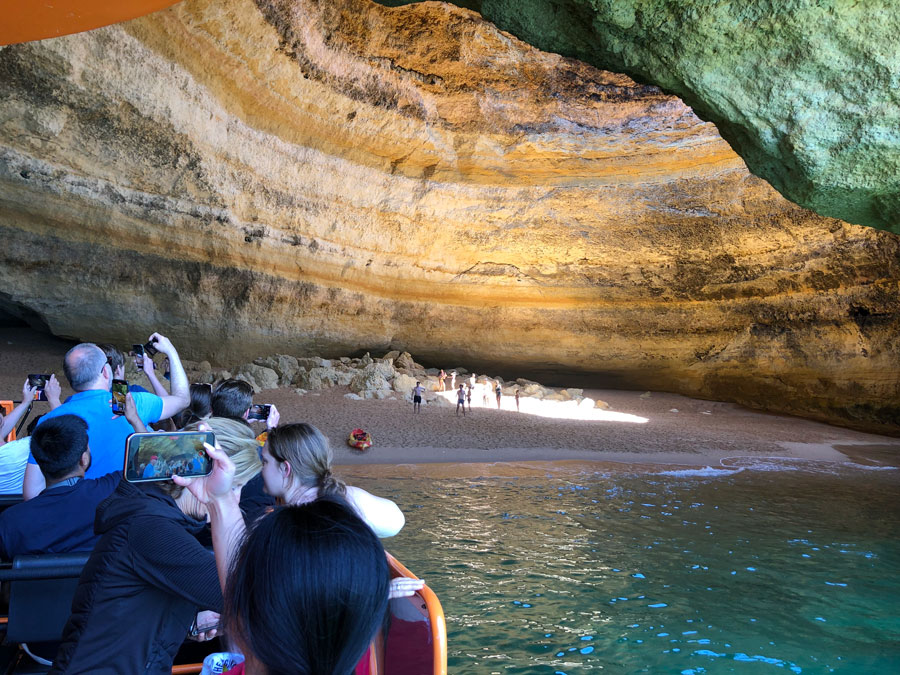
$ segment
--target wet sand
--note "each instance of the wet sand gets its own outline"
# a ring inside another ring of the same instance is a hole
[[[492,397],[485,408],[481,400],[473,400],[474,409],[464,416],[456,416],[454,404],[423,406],[421,414],[414,414],[412,404],[401,400],[354,400],[346,398],[346,386],[300,396],[292,389],[266,390],[254,397],[257,403],[276,403],[284,422],[306,421],[320,428],[332,441],[337,465],[383,464],[392,465],[435,463],[453,465],[471,463],[574,461],[726,467],[746,459],[785,458],[900,466],[900,439],[865,433],[798,418],[752,411],[730,403],[707,401],[666,393],[613,390],[585,390],[584,395],[608,403],[609,411],[596,411],[592,419],[570,419],[553,415],[581,415],[573,406],[545,405],[523,399],[523,412],[516,412],[514,399],[505,396],[499,411]],[[72,343],[22,328],[0,328],[0,396],[21,399],[21,387],[27,373],[54,372],[63,383],[63,398],[70,393],[62,376],[62,357]],[[375,445],[363,454],[345,444],[350,431],[358,426],[371,433]],[[37,403],[36,410],[43,413],[47,403]]]

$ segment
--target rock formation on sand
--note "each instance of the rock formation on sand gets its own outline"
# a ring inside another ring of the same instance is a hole
[[[381,358],[373,358],[367,353],[361,358],[342,357],[334,359],[325,359],[318,356],[299,358],[289,355],[279,355],[257,358],[253,362],[237,366],[234,371],[214,370],[208,362],[185,361],[183,365],[190,381],[214,384],[233,377],[249,383],[256,395],[265,390],[293,386],[299,395],[325,390],[338,386],[348,386],[350,390],[346,397],[359,400],[372,399],[388,399],[412,401],[413,389],[418,381],[424,388],[424,404],[452,406],[454,401],[449,379],[441,386],[438,369],[428,368],[416,362],[409,352],[390,351]],[[583,396],[583,390],[578,388],[554,389],[523,378],[508,383],[498,375],[470,374],[466,368],[458,367],[446,371],[458,375],[457,384],[472,385],[478,403],[486,390],[493,405],[494,389],[499,383],[503,396],[515,396],[517,391],[522,398],[567,403],[575,407],[607,409],[609,404]],[[126,364],[126,375],[129,382],[139,381],[143,376],[129,360]]]
[[[713,122],[754,174],[763,177],[786,197],[821,214],[900,233],[900,96],[898,35],[900,31],[900,8],[895,0],[872,0],[865,2],[822,2],[818,0],[714,2],[703,0],[463,0],[455,4],[475,9],[502,29],[539,48],[577,58],[609,70],[625,73],[681,97],[702,118]],[[404,5],[418,0],[379,0],[385,5]]]
[[[900,400],[898,286],[900,275],[900,237],[815,215],[787,201],[745,167],[712,125],[701,121],[678,99],[619,75],[529,47],[467,10],[434,2],[393,9],[359,0],[186,0],[166,11],[85,34],[0,48],[0,308],[44,323],[54,334],[129,343],[159,328],[174,338],[186,356],[221,364],[270,353],[334,355],[409,349],[425,362],[459,363],[480,371],[515,372],[555,385],[578,373],[594,386],[657,389],[726,400],[874,429],[896,430]],[[305,365],[310,385],[331,376]],[[358,387],[379,383],[374,371]]]

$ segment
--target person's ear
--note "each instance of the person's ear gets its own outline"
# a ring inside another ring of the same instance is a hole
[[[88,447],[82,454],[79,460],[79,464],[82,469],[87,470],[91,463],[91,453]]]
[[[245,410],[241,417],[245,420],[248,420],[249,416],[250,408],[246,409],[248,410]]]
[[[289,478],[292,472],[292,468],[289,462],[286,461],[281,464],[281,470],[285,478]]]

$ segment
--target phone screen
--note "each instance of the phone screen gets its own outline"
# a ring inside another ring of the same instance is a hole
[[[188,477],[204,476],[209,474],[212,468],[212,461],[205,452],[204,442],[215,445],[215,436],[213,432],[174,432],[170,433],[136,433],[129,436],[126,445],[125,470],[125,479],[129,482],[136,482],[170,480],[173,475]]]
[[[153,357],[158,353],[158,349],[154,345],[152,342],[149,341],[142,346],[144,353],[148,356]]]
[[[114,379],[112,382],[112,401],[111,405],[113,414],[118,415],[124,415],[125,413],[126,396],[128,393],[128,383],[124,380]]]
[[[50,377],[48,374],[28,374],[28,383],[30,387],[37,388],[33,400],[38,401],[47,401],[46,394],[44,391],[46,384]]]
[[[249,420],[266,421],[270,413],[271,406],[268,404],[255,404],[250,407],[247,419]]]

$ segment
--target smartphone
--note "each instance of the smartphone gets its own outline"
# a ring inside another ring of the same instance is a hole
[[[50,375],[46,374],[28,374],[28,386],[37,388],[33,400],[38,401],[48,401],[44,390],[46,385],[50,378]]]
[[[213,463],[206,453],[203,443],[215,444],[215,436],[213,432],[173,432],[169,433],[135,433],[130,435],[126,442],[124,475],[127,482],[142,482],[170,480],[173,475],[188,477],[206,476],[211,472]]]
[[[220,624],[220,620],[213,612],[201,611],[196,615],[191,627],[190,635],[195,637],[201,633],[204,633],[218,628]]]
[[[143,351],[142,355],[146,354],[148,356],[152,357],[156,355],[159,350],[154,346],[153,342],[149,341],[142,346]]]
[[[126,396],[128,393],[128,386],[127,381],[118,379],[112,379],[112,411],[114,415],[125,415]]]
[[[270,415],[271,405],[267,404],[255,404],[250,407],[247,419],[250,421],[266,421]]]

